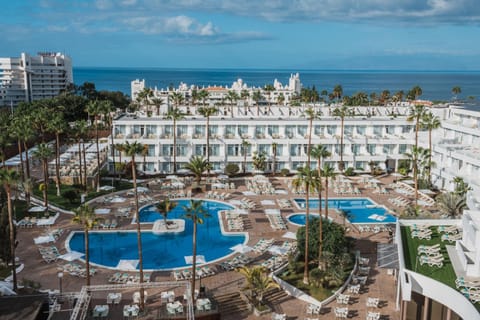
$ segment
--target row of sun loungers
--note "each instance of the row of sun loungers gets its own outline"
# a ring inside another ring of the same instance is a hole
[[[226,210],[225,213],[225,218],[227,223],[227,227],[229,231],[243,231],[244,229],[244,223],[242,215],[239,214],[228,210]]]
[[[266,239],[260,239],[253,247],[253,251],[257,253],[262,253],[266,251],[274,242],[274,239],[264,240]]]
[[[197,280],[198,279],[203,278],[214,275],[217,273],[215,270],[208,266],[202,266],[196,268],[195,276]],[[191,269],[186,269],[182,270],[174,270],[172,273],[176,281],[187,280],[192,279],[192,274]]]
[[[393,198],[388,199],[389,202],[396,206],[401,207],[405,207],[410,204],[410,200],[404,198],[400,196],[399,197]]]
[[[132,275],[128,273],[117,272],[115,273],[109,277],[108,282],[111,283],[117,283],[121,284],[130,283],[139,283],[140,281],[140,275],[138,274]],[[150,282],[151,278],[151,274],[149,273],[144,273],[143,277],[144,277],[143,281],[147,283]]]
[[[290,200],[282,198],[280,199],[276,199],[277,203],[281,209],[288,209],[292,207]]]
[[[287,226],[281,215],[282,214],[266,214],[267,217],[270,223],[270,226],[275,230],[286,230],[287,228]]]
[[[419,257],[419,261],[421,265],[427,264],[432,267],[434,266],[438,267],[442,267],[443,265],[444,258],[442,254],[440,253],[436,253],[438,254],[426,255],[420,255]]]
[[[422,245],[418,246],[417,250],[417,254],[420,255],[435,256],[439,254],[440,254],[441,248],[440,244],[436,244],[434,245],[429,246],[427,245]]]
[[[177,191],[179,192],[174,191],[170,191],[166,193],[166,196],[171,199],[179,198],[183,198],[188,197],[188,198],[192,196],[191,190],[189,190],[185,193],[182,189],[182,191]]]
[[[432,235],[432,231],[429,229],[425,230],[412,230],[411,232],[411,236],[412,238],[416,238],[424,240],[431,240]]]
[[[284,264],[287,260],[287,258],[283,256],[274,256],[261,263],[261,265],[271,271],[272,271],[278,268]]]
[[[125,207],[121,208],[118,208],[115,213],[114,215],[117,217],[128,217],[130,216],[130,212],[132,208],[130,207]]]
[[[98,228],[107,229],[115,229],[118,227],[118,223],[116,219],[112,219],[110,222],[110,219],[106,219],[102,222],[101,222],[96,226],[95,226],[98,230]]]
[[[459,230],[457,226],[455,225],[451,225],[447,226],[438,226],[437,230],[438,230],[439,233],[455,234],[459,233]]]
[[[463,239],[462,238],[462,233],[453,234],[445,233],[447,234],[442,234],[441,239],[441,241],[446,241],[451,242],[459,240]]]
[[[241,203],[240,207],[243,209],[254,209],[256,207],[256,203],[249,199],[244,197],[245,198],[240,199]]]
[[[244,266],[251,262],[251,258],[245,255],[241,254],[241,255],[235,257],[231,259],[221,262],[219,265],[222,269],[228,271],[233,270],[236,268]]]
[[[373,226],[366,224],[368,225],[359,225],[357,226],[359,231],[362,232],[372,232],[377,233],[384,232],[388,232],[392,231],[390,227],[383,225],[371,225]]]
[[[230,196],[230,194],[228,193],[222,192],[224,193],[218,193],[214,191],[209,191],[206,196],[209,199],[225,200],[229,198]]]
[[[59,251],[58,251],[57,247],[52,245],[53,246],[38,246],[38,248],[43,260],[48,263],[54,262],[57,261],[57,260],[60,255]]]
[[[64,272],[65,272],[71,275],[84,278],[86,277],[86,268],[76,263],[72,262],[63,265],[59,265],[58,268]],[[90,266],[89,270],[90,276],[92,276],[96,274],[96,269]]]

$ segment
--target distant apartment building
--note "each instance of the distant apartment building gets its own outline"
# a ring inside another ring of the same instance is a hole
[[[60,53],[42,52],[34,56],[24,53],[19,57],[0,58],[0,106],[15,106],[22,102],[30,102],[46,98],[52,98],[56,96],[70,84],[73,83],[72,61],[69,57]]]

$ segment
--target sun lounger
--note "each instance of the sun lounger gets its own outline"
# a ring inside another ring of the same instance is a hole
[[[460,233],[455,234],[451,234],[445,233],[447,234],[442,234],[441,239],[441,241],[447,241],[451,242],[455,241],[463,239],[462,238],[462,234]]]

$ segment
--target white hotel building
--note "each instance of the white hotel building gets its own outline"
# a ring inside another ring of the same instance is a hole
[[[15,106],[22,102],[29,102],[42,99],[55,97],[70,84],[73,83],[72,62],[70,57],[60,53],[42,52],[33,57],[23,52],[19,58],[0,58],[0,106]]]

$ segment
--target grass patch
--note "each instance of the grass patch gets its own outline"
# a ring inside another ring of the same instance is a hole
[[[411,238],[410,227],[401,227],[403,247],[406,249],[405,253],[405,262],[406,268],[436,280],[449,286],[456,289],[455,283],[456,275],[448,255],[445,245],[450,245],[450,242],[441,242],[441,234],[437,232],[436,228],[433,228],[432,236],[431,240],[421,240],[417,238]],[[417,249],[419,245],[434,245],[439,243],[441,246],[441,252],[444,257],[443,266],[442,268],[428,266],[427,264],[421,265],[417,258]]]
[[[0,266],[0,279],[5,279],[7,277],[11,274],[12,268],[7,266]]]
[[[54,183],[50,183],[48,191],[48,200],[51,204],[66,210],[72,210],[76,208],[81,204],[80,201],[81,200],[80,195],[84,192],[76,186],[68,185],[60,185],[60,196],[57,196],[56,191],[56,187]],[[91,200],[100,196],[109,194],[113,191],[102,191],[98,192],[91,190],[87,190],[87,195],[85,201]],[[117,181],[114,191],[118,191],[125,190],[133,188],[133,184],[128,182],[122,181]],[[62,196],[66,192],[70,192],[68,191],[73,191],[77,193],[77,196],[75,200],[71,202],[71,201]],[[43,199],[43,193],[38,186],[33,187],[33,192],[36,197]]]

